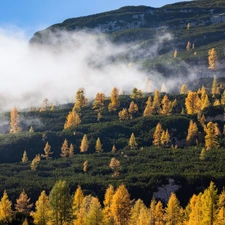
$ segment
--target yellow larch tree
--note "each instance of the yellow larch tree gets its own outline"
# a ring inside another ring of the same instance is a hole
[[[116,177],[119,175],[120,168],[120,164],[119,160],[117,160],[113,157],[110,162],[109,166],[112,170],[113,171],[113,175],[111,176]]]
[[[126,108],[123,108],[118,114],[120,120],[129,120],[130,118],[128,111]]]
[[[221,104],[224,105],[225,105],[225,90],[224,90],[222,95],[221,98]]]
[[[191,120],[189,124],[188,133],[186,139],[186,143],[188,146],[192,145],[196,143],[196,139],[198,134],[198,128],[196,123]]]
[[[161,145],[161,138],[163,131],[162,127],[160,123],[158,123],[156,127],[155,131],[153,135],[153,145],[157,146],[159,148]]]
[[[225,191],[223,188],[223,190],[219,196],[218,205],[217,203],[218,207],[215,223],[213,224],[218,225],[224,225],[225,223]]]
[[[150,116],[154,114],[154,110],[152,100],[152,98],[153,97],[149,96],[147,102],[146,101],[146,106],[144,112],[143,111],[143,116]]]
[[[115,193],[114,188],[112,185],[109,185],[105,192],[103,204],[104,204],[103,215],[103,224],[106,225],[114,225],[114,219],[112,213],[111,204],[112,206],[112,201],[114,193]]]
[[[16,199],[16,201],[15,208],[17,212],[20,212],[29,213],[33,205],[32,202],[30,205],[30,198],[28,198],[28,197],[24,190],[20,193],[20,195],[18,199]]]
[[[28,158],[27,153],[28,152],[24,151],[22,159],[22,163],[27,163],[28,162]]]
[[[95,148],[96,152],[100,152],[103,151],[101,141],[99,137],[98,137],[96,141],[96,143]]]
[[[70,144],[69,151],[69,158],[73,158],[74,156],[74,148],[73,144]]]
[[[157,224],[158,225],[164,225],[164,216],[163,218],[164,214],[164,211],[163,206],[161,201],[158,201],[155,207],[155,225]]]
[[[214,98],[215,96],[215,94],[220,94],[220,92],[218,88],[217,79],[216,75],[215,74],[213,80],[212,84],[211,93]]]
[[[0,202],[0,223],[3,224],[9,224],[12,220],[13,213],[12,210],[12,203],[8,198],[7,192],[5,190],[4,192]]]
[[[110,103],[108,107],[108,110],[111,111],[116,111],[118,108],[120,104],[119,99],[119,92],[117,88],[115,86],[112,90],[110,97],[111,102]]]
[[[84,135],[81,142],[80,148],[80,152],[87,152],[89,147],[87,136],[85,133]]]
[[[159,114],[160,112],[160,93],[157,89],[154,94],[153,103],[153,107],[156,114]]]
[[[112,147],[112,152],[115,153],[116,151],[116,147],[114,143]]]
[[[219,106],[220,104],[220,100],[218,99],[216,99],[213,104],[213,106]]]
[[[81,123],[81,120],[79,114],[74,110],[72,110],[72,111],[68,113],[68,115],[66,119],[66,121],[64,125],[64,129],[71,128],[69,127],[75,126]]]
[[[166,225],[177,225],[182,224],[182,212],[179,201],[176,196],[175,193],[172,193],[167,204],[167,206],[165,210],[165,215]]]
[[[89,163],[87,159],[83,164],[83,172],[86,173],[88,168],[88,163]]]
[[[84,197],[83,191],[82,190],[80,186],[79,184],[75,192],[73,199],[72,209],[74,218],[76,220],[81,208]]]
[[[201,108],[201,101],[197,93],[195,92],[189,92],[187,98],[185,100],[185,104],[187,112],[187,114],[194,114],[200,112]]]
[[[188,94],[189,91],[186,85],[187,84],[182,84],[181,88],[180,89],[180,94]]]
[[[150,223],[149,216],[149,212],[147,208],[141,199],[138,199],[135,203],[130,212],[129,221],[129,225],[135,225],[139,224],[144,225],[149,225]]]
[[[210,121],[205,127],[204,125],[204,130],[206,134],[205,137],[205,144],[206,150],[209,150],[213,148],[217,148],[219,147],[219,143],[216,140],[215,127],[214,123]]]
[[[209,63],[208,69],[212,70],[216,70],[216,66],[218,58],[217,60],[217,54],[215,48],[213,48],[209,50],[208,53],[208,65]]]
[[[129,114],[132,120],[134,114],[138,112],[138,105],[133,102],[135,101],[131,101],[131,102],[128,109]]]
[[[174,50],[173,55],[174,58],[176,58],[178,53],[177,50]]]
[[[55,109],[55,104],[53,102],[50,108],[50,111],[54,111]]]
[[[204,148],[203,147],[199,156],[199,159],[203,161],[205,160],[206,154],[206,149]]]
[[[207,94],[205,98],[203,102],[202,100],[202,104],[201,109],[202,110],[210,106],[210,102]]]
[[[76,94],[75,99],[75,103],[73,109],[73,111],[79,112],[82,107],[87,106],[88,102],[88,100],[85,96],[85,92],[84,88],[79,88]]]
[[[27,218],[25,218],[22,224],[23,225],[29,225],[29,224],[27,220]]]
[[[130,97],[133,99],[139,98],[143,98],[143,94],[142,91],[136,88],[134,88],[133,87],[132,92]]]
[[[33,169],[35,171],[36,170],[38,165],[41,160],[41,155],[39,154],[37,154],[32,161],[30,166],[32,171]]]
[[[131,150],[136,149],[138,145],[136,141],[136,139],[134,133],[132,133],[129,140],[128,144]]]
[[[168,131],[168,128],[165,132],[164,129],[161,136],[161,145],[165,147],[168,147],[168,145],[170,141],[170,135]]]
[[[50,221],[52,216],[51,213],[51,208],[49,203],[49,199],[45,192],[46,191],[42,191],[38,199],[35,204],[35,212],[32,213],[32,215],[34,219],[34,224],[37,225],[48,224]]]
[[[49,99],[45,98],[42,103],[42,107],[40,108],[40,112],[44,112],[47,111],[48,105],[48,100]]]
[[[98,112],[100,111],[101,112],[104,108],[104,106],[105,108],[104,103],[106,99],[105,94],[100,92],[99,94],[99,91],[96,95],[95,99],[93,103],[92,108],[93,109]]]
[[[63,143],[61,148],[61,152],[60,156],[63,158],[67,158],[69,155],[69,146],[68,141],[66,138]]]
[[[114,195],[113,196],[111,208],[112,210],[112,214],[115,222],[114,225],[128,225],[129,223],[128,216],[130,212],[131,208],[131,202],[129,193],[124,184],[121,184],[117,189]]]
[[[187,25],[187,30],[190,30],[191,26],[190,21]]]
[[[51,151],[51,147],[48,142],[47,142],[44,148],[44,152],[46,153],[41,155],[41,156],[47,159],[47,160],[51,158],[50,155],[54,153],[52,152]]]
[[[192,42],[188,41],[186,46],[186,50],[189,51],[191,48],[191,43]]]
[[[157,223],[156,222],[156,217],[155,210],[157,202],[156,201],[155,197],[153,195],[151,202],[150,201],[149,214],[149,221],[153,224]]]
[[[22,131],[21,127],[19,126],[20,118],[18,111],[16,107],[13,107],[13,108],[10,113],[10,133],[14,134]]]
[[[162,107],[161,111],[159,112],[163,115],[170,115],[172,111],[172,103],[169,99],[167,95],[166,94],[163,98],[161,103]]]

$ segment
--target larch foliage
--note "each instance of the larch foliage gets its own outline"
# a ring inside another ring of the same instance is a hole
[[[73,213],[74,218],[77,219],[77,215],[79,214],[82,204],[84,197],[83,191],[82,190],[80,186],[79,184],[75,192],[73,199],[73,203],[72,207]]]
[[[219,146],[219,144],[216,139],[217,139],[215,131],[215,127],[214,123],[210,121],[207,125],[204,126],[204,130],[206,134],[205,137],[205,144],[206,150],[209,150],[213,148],[218,148]]]
[[[138,112],[138,105],[133,102],[135,101],[131,101],[130,106],[129,104],[128,112],[130,115],[131,119],[132,119],[134,114]]]
[[[116,159],[113,157],[110,162],[109,166],[112,170],[113,171],[113,175],[111,176],[115,177],[119,175],[120,167],[120,161]]]
[[[155,216],[155,225],[157,224],[158,225],[164,225],[164,221],[163,217],[164,211],[163,206],[161,201],[158,201],[155,207],[154,218]]]
[[[54,111],[55,107],[55,105],[53,103],[50,108],[50,111]]]
[[[34,133],[34,130],[32,126],[31,126],[29,130],[29,133]]]
[[[182,212],[179,201],[176,196],[175,193],[172,193],[167,204],[167,206],[165,210],[165,215],[166,225],[177,225],[182,224]]]
[[[190,21],[187,25],[187,30],[190,30],[191,26]]]
[[[191,48],[191,43],[192,42],[188,41],[186,46],[186,50],[189,51]]]
[[[115,153],[116,151],[116,147],[114,143],[112,147],[112,152]]]
[[[30,198],[28,198],[28,197],[24,190],[20,193],[20,195],[18,199],[16,199],[15,210],[18,212],[29,213],[33,205],[34,204],[30,203]]]
[[[201,101],[197,93],[198,92],[189,92],[187,98],[185,100],[185,104],[187,112],[187,114],[194,114],[200,112],[201,108]]]
[[[154,94],[153,103],[153,107],[156,114],[159,114],[160,112],[160,93],[157,89]]]
[[[216,204],[218,199],[218,195],[217,194],[218,190],[216,188],[214,183],[212,182],[210,182],[210,186],[206,189],[201,197],[202,201],[202,215],[203,213],[202,220],[202,224],[208,224],[213,225],[215,221],[216,217],[217,210],[216,207],[217,207]]]
[[[215,48],[213,48],[209,50],[208,53],[208,65],[209,63],[208,69],[212,70],[216,70],[216,65],[218,60],[217,58],[217,54]]]
[[[188,146],[192,145],[196,143],[196,139],[198,134],[198,128],[196,123],[191,120],[189,124],[188,133],[186,139],[186,143]]]
[[[135,225],[139,224],[144,225],[148,225],[150,224],[149,217],[149,211],[141,199],[138,199],[135,203],[133,207],[131,208],[129,220],[129,225]]]
[[[203,161],[205,160],[206,154],[206,149],[204,148],[203,147],[199,156],[199,159]]]
[[[112,210],[112,214],[115,222],[114,225],[128,225],[129,223],[128,216],[130,212],[131,208],[131,203],[130,196],[126,188],[122,183],[117,189],[114,195],[113,196],[111,208]]]
[[[87,152],[89,147],[87,136],[86,134],[85,134],[82,139],[80,147],[80,152]]]
[[[205,98],[203,102],[202,100],[202,104],[201,109],[202,110],[210,106],[210,102],[207,94]]]
[[[214,224],[217,225],[224,225],[225,223],[225,191],[223,188],[223,190],[219,196],[218,204],[218,208],[216,218],[216,220]]]
[[[52,216],[50,206],[49,199],[45,192],[46,191],[42,191],[38,199],[35,204],[35,212],[32,213],[32,215],[34,219],[34,224],[37,225],[47,225],[50,221]]]
[[[82,107],[87,106],[88,102],[88,100],[85,96],[85,92],[84,88],[79,88],[76,94],[75,99],[75,103],[73,109],[73,111],[79,112]]]
[[[148,97],[148,99],[146,103],[146,106],[144,111],[143,116],[150,116],[154,114],[154,110],[152,101],[152,97],[150,97],[152,96]]]
[[[28,220],[27,222],[27,218],[25,218],[22,225],[29,225]]]
[[[22,131],[21,127],[19,126],[20,118],[18,111],[16,107],[13,107],[13,108],[10,113],[10,133],[14,134]]]
[[[129,120],[130,118],[128,111],[126,108],[123,108],[118,114],[120,120]]]
[[[176,58],[178,53],[177,50],[174,50],[173,55],[174,58]]]
[[[167,92],[167,88],[164,82],[163,83],[161,87],[161,91],[159,92],[165,92],[166,93]]]
[[[101,205],[97,197],[92,197],[89,207],[89,210],[87,214],[86,223],[88,225],[100,225],[102,224],[103,216]]]
[[[161,145],[161,138],[163,131],[162,127],[160,123],[158,123],[154,132],[153,137],[153,145],[157,146],[159,148]]]
[[[220,100],[218,99],[216,99],[213,104],[213,106],[219,106],[220,104]]]
[[[12,220],[13,213],[12,210],[12,203],[8,198],[7,192],[5,190],[4,192],[0,202],[0,222],[3,222],[0,224],[9,224]]]
[[[189,91],[186,85],[187,84],[183,84],[180,89],[180,94],[188,94]]]
[[[88,169],[88,165],[89,163],[87,159],[83,164],[83,172],[86,173]]]
[[[44,152],[45,154],[40,155],[48,160],[49,158],[50,160],[50,155],[54,153],[52,152],[51,151],[51,147],[48,142],[47,142],[44,148]]]
[[[113,196],[115,192],[114,189],[115,188],[111,185],[109,185],[105,192],[103,204],[104,204],[103,213],[103,224],[106,225],[114,225],[114,221],[111,208]]]
[[[172,111],[172,103],[169,99],[167,95],[165,95],[162,100],[161,105],[162,103],[162,107],[160,113],[163,115],[170,115]]]
[[[128,144],[131,150],[134,149],[136,149],[138,145],[136,141],[136,139],[134,133],[132,133],[129,140]]]
[[[111,102],[110,103],[108,107],[108,110],[111,111],[116,111],[118,108],[120,104],[119,99],[119,92],[117,88],[115,86],[112,90],[110,97]]]
[[[168,131],[168,128],[165,132],[164,129],[161,136],[161,145],[165,147],[168,147],[170,140],[170,135]]]
[[[27,153],[26,151],[23,152],[22,163],[27,163],[28,162],[28,158]]]
[[[69,151],[69,158],[73,158],[74,156],[74,148],[73,144],[70,144]]]
[[[225,90],[224,90],[222,95],[221,98],[221,104],[224,105],[225,105]]]
[[[150,203],[149,214],[149,220],[151,223],[149,224],[155,224],[156,220],[155,209],[156,209],[156,205],[157,203],[155,197],[154,196],[154,194]]]
[[[100,152],[103,151],[101,141],[99,137],[98,137],[96,141],[96,143],[95,148],[96,152]]]
[[[43,101],[42,106],[40,110],[40,112],[44,112],[47,111],[48,105],[48,100],[46,97]]]
[[[93,103],[92,108],[93,109],[97,112],[101,112],[103,110],[105,106],[104,107],[104,103],[106,99],[105,94],[100,92],[99,94],[99,91],[96,95],[95,99]]]
[[[30,164],[31,170],[35,170],[34,171],[38,168],[37,167],[41,160],[41,158],[40,154],[37,154],[31,162],[31,166]]]
[[[69,155],[69,146],[68,141],[66,138],[63,143],[61,148],[61,152],[60,156],[63,158],[67,158]]]
[[[66,121],[64,125],[64,129],[70,128],[70,127],[78,125],[82,122],[81,121],[79,114],[78,115],[77,111],[73,110],[72,111],[68,113],[68,115],[66,119]]]

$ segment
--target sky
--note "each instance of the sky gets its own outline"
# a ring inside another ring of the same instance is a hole
[[[144,5],[154,7],[160,7],[166,4],[176,3],[180,0],[1,0],[0,15],[0,28],[11,28],[13,31],[16,28],[23,30],[28,38],[32,37],[33,33],[37,31],[45,28],[53,24],[63,22],[65,19],[89,15],[111,10],[117,9],[124,6],[131,5]]]

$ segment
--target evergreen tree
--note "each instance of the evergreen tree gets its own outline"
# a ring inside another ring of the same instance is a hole
[[[160,94],[158,90],[156,90],[154,94],[153,103],[153,107],[156,114],[159,114],[160,112]]]
[[[172,104],[170,100],[169,102],[169,99],[167,95],[165,95],[162,100],[161,105],[162,103],[162,108],[160,112],[161,112],[162,115],[170,115],[172,111]]]
[[[80,148],[80,152],[87,152],[88,150],[89,145],[88,142],[87,136],[86,133],[83,137],[82,141],[81,142]]]
[[[3,196],[1,199],[0,204],[0,223],[3,224],[9,224],[12,220],[13,213],[11,208],[12,204],[12,203],[13,202],[9,201],[8,196],[6,191],[4,191]]]
[[[69,188],[67,183],[64,181],[60,180],[56,182],[50,193],[49,197],[49,201],[52,211],[52,222],[54,225],[58,225],[71,224],[72,220],[72,199],[69,193]]]
[[[131,206],[130,196],[125,186],[122,183],[117,189],[114,195],[113,196],[111,208],[112,210],[112,214],[115,222],[114,225],[129,225],[128,216],[130,212]]]
[[[78,184],[77,190],[76,188],[75,194],[73,198],[73,203],[72,207],[73,215],[75,219],[76,220],[81,208],[84,197],[84,195],[82,190],[80,186]]]
[[[22,159],[22,163],[27,163],[28,162],[28,158],[27,153],[28,152],[24,151]]]
[[[34,219],[34,224],[37,225],[47,225],[50,221],[52,216],[49,201],[49,199],[45,192],[46,191],[42,191],[38,199],[35,204],[35,212],[32,213],[32,215]]]
[[[142,91],[137,89],[138,88],[133,88],[132,91],[131,96],[130,96],[132,99],[143,98],[143,94]]]
[[[10,133],[14,134],[22,131],[21,127],[19,126],[20,118],[19,114],[16,107],[15,107],[11,110],[10,115]]]
[[[100,152],[103,151],[101,141],[99,137],[98,138],[96,142],[96,145],[95,146],[96,152]]]
[[[86,173],[88,168],[88,160],[86,160],[83,164],[83,172]]]
[[[134,149],[136,149],[138,145],[136,141],[136,139],[134,133],[132,133],[130,137],[129,142],[128,144],[131,150]]]
[[[32,171],[33,169],[35,171],[36,170],[39,163],[41,159],[41,157],[38,153],[38,155],[36,155],[34,159],[32,161],[30,166]]]
[[[218,92],[217,85],[218,87],[217,80],[217,79],[215,75],[214,76],[212,86],[211,93],[213,96],[214,98],[215,94],[221,94]]]
[[[30,205],[30,198],[28,198],[28,197],[24,190],[20,193],[20,195],[18,199],[16,199],[16,202],[15,207],[16,211],[25,213],[29,213],[31,208],[32,208],[33,204],[31,203]]]
[[[138,105],[133,102],[135,101],[131,101],[130,105],[128,109],[128,111],[130,115],[131,119],[132,119],[134,114],[138,112]]]
[[[202,148],[199,158],[200,160],[204,161],[205,160],[206,152],[205,148]]]

